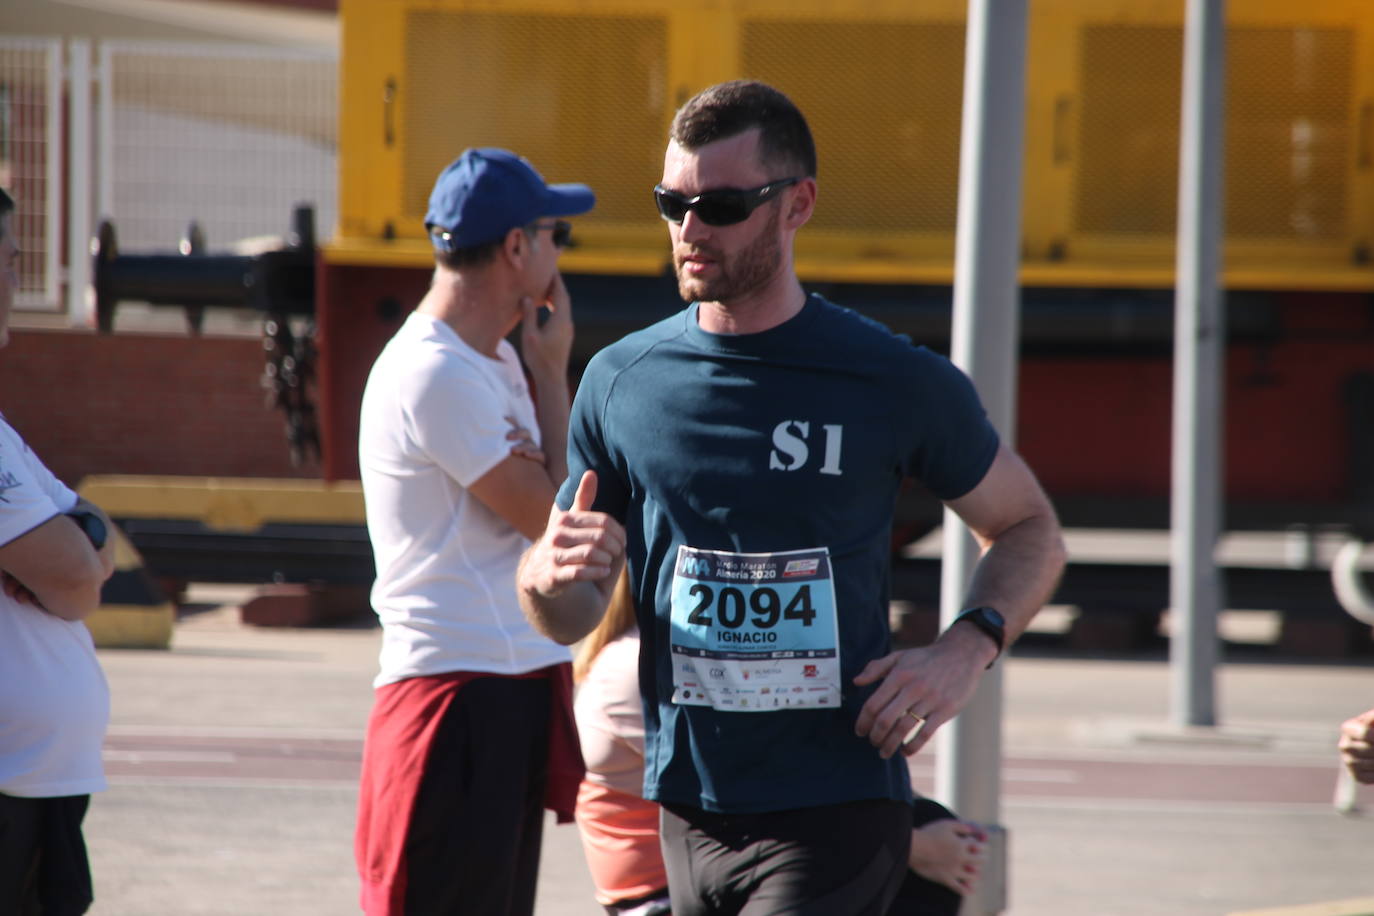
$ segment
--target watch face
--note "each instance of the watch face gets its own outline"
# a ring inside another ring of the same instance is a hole
[[[965,616],[976,626],[989,636],[998,645],[999,651],[1005,647],[1005,617],[994,608],[986,606],[972,608],[965,612]]]
[[[108,530],[103,520],[97,515],[91,512],[83,511],[69,515],[81,528],[96,550],[100,550],[105,544],[108,537]]]
[[[94,547],[98,550],[104,547],[108,537],[108,530],[103,520],[97,515],[91,514],[86,516],[85,527],[87,534]]]

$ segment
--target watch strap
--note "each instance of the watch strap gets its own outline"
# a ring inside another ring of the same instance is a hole
[[[86,536],[94,548],[98,551],[102,549],[107,541],[109,534],[108,527],[104,521],[97,513],[82,509],[77,509],[66,513],[67,517],[73,520]]]
[[[1005,621],[1001,613],[993,608],[984,606],[967,609],[956,617],[951,626],[965,620],[979,629],[992,640],[998,652],[986,667],[990,669],[1004,651],[1006,642]]]

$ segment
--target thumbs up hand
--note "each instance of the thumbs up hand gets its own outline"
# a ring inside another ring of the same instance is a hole
[[[586,470],[583,475],[574,496],[573,504],[569,511],[579,511],[586,512],[591,510],[597,492],[598,480],[595,470]]]
[[[597,489],[597,473],[588,469],[581,478],[571,506],[567,511],[553,505],[544,533],[525,554],[517,578],[517,586],[523,609],[536,628],[557,641],[567,644],[581,638],[598,621],[608,602],[624,559],[625,533],[620,523],[605,513],[592,511]]]

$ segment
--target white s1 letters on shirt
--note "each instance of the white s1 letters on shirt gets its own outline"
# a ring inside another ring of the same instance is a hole
[[[810,452],[807,442],[810,429],[809,421],[785,420],[775,426],[772,433],[772,448],[769,459],[769,468],[774,470],[795,471],[803,467],[809,459]],[[821,427],[825,432],[824,460],[819,473],[838,476],[842,474],[840,462],[843,427],[838,424],[826,424]]]

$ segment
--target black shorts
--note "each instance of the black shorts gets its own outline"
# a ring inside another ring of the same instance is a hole
[[[0,912],[22,916],[41,913],[45,916],[77,916],[86,912],[92,901],[92,882],[81,826],[89,804],[89,795],[42,798],[18,797],[0,794]]]
[[[745,815],[709,813],[689,806],[663,805],[661,817],[661,836],[674,916],[783,916],[883,916],[906,873],[911,831],[910,807],[894,800],[868,800],[842,804]]]
[[[547,678],[517,679],[496,676],[475,678],[458,690],[435,736],[409,826],[405,851],[407,875],[405,911],[409,916],[461,913],[473,916],[527,916],[533,912],[544,816],[543,808],[547,770],[550,690]]]

